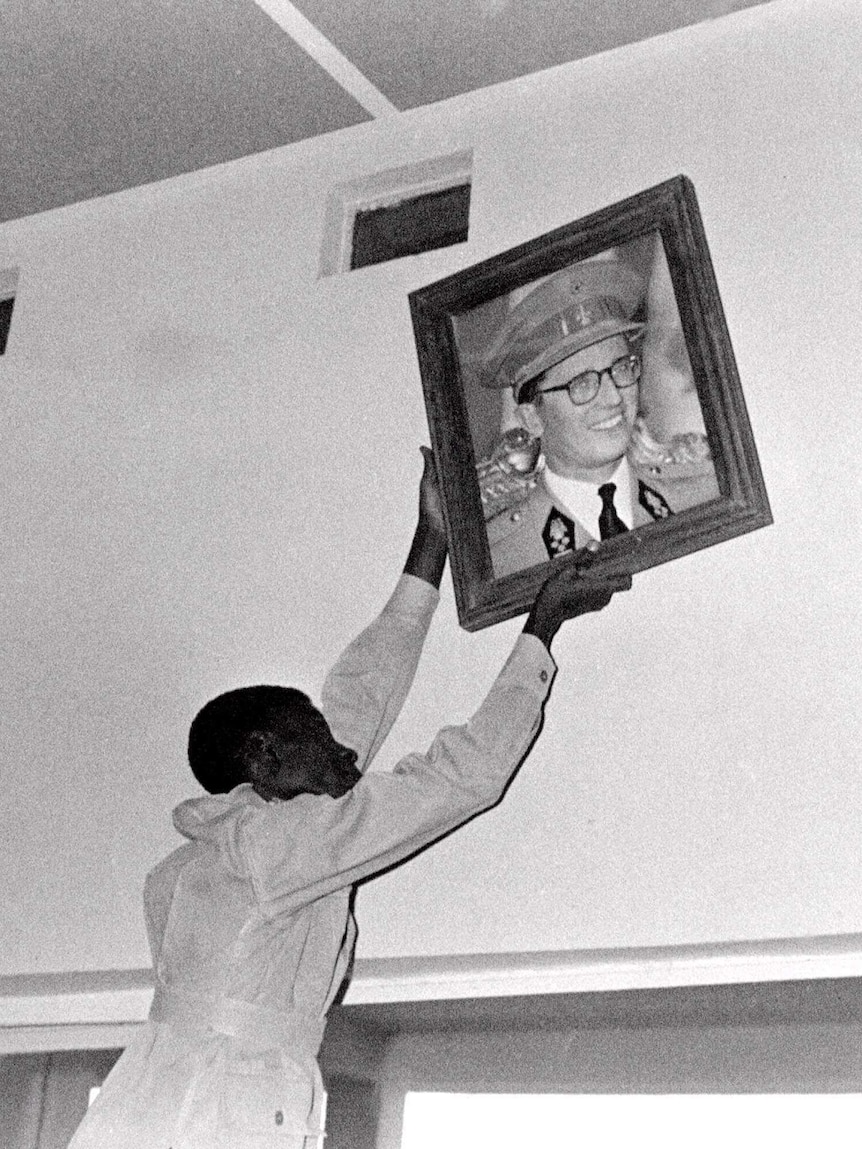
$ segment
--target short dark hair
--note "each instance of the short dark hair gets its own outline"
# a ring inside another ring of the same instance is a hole
[[[249,781],[249,768],[255,742],[292,711],[302,713],[314,708],[308,696],[296,689],[277,685],[258,685],[231,690],[213,698],[202,707],[191,724],[188,742],[188,758],[193,774],[203,788],[213,794],[228,792],[241,783]]]

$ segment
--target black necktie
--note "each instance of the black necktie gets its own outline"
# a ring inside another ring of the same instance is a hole
[[[602,508],[598,519],[599,524],[600,538],[604,540],[625,532],[629,530],[618,514],[613,503],[613,497],[616,490],[615,483],[606,483],[598,488],[598,493],[602,501]]]

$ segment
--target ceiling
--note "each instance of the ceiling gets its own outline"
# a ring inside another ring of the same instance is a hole
[[[769,0],[295,0],[3,0],[0,9],[0,222],[184,173],[424,105],[757,5]]]

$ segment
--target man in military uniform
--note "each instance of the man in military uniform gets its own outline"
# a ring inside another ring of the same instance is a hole
[[[542,444],[538,467],[512,484],[510,497],[486,499],[487,531],[496,578],[583,548],[592,540],[605,539],[718,497],[715,475],[704,435],[680,435],[667,448],[653,441],[639,415],[640,341],[645,325],[634,318],[643,301],[645,287],[639,275],[618,260],[593,260],[570,266],[546,278],[510,310],[484,359],[481,381],[485,387],[512,390],[521,426]]]

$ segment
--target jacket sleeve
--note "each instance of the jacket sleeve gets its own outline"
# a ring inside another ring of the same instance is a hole
[[[555,669],[547,650],[535,636],[522,635],[484,702],[467,724],[441,730],[426,754],[413,754],[400,761],[392,773],[371,773],[341,799],[304,795],[283,803],[271,803],[243,825],[242,847],[257,900],[268,915],[290,912],[402,860],[498,801],[538,731],[545,701]]]
[[[339,741],[357,751],[359,769],[364,771],[372,760],[399,714],[411,686],[431,620],[439,600],[439,592],[428,583],[411,575],[402,575],[393,593],[380,614],[346,649],[327,676],[323,688],[321,709],[334,735]]]

